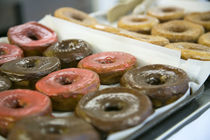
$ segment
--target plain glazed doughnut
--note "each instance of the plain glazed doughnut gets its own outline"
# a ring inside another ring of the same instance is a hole
[[[169,104],[175,101],[183,95],[185,94],[189,87],[188,85],[189,79],[186,72],[181,69],[167,65],[155,64],[153,65],[149,65],[142,67],[135,68],[129,71],[124,74],[121,80],[121,85],[125,87],[132,88],[136,89],[145,94],[149,96],[155,108],[163,106],[167,104]]]
[[[29,140],[41,140],[39,139],[46,140],[100,140],[100,136],[96,130],[88,123],[79,118],[74,116],[62,117],[54,118],[46,116],[41,116],[37,117],[29,117],[24,119],[17,122],[14,127],[11,131],[8,137],[8,140],[23,140],[23,138],[27,138]]]
[[[91,46],[86,42],[82,40],[78,39],[69,39],[67,40],[63,40],[59,42],[58,42],[50,47],[44,52],[44,56],[52,57],[56,57],[60,59],[61,63],[61,68],[64,68],[77,67],[78,62],[82,59],[92,54]]]
[[[36,83],[36,89],[41,92],[45,94],[51,98],[53,106],[53,110],[62,111],[73,111],[77,103],[83,95],[96,91],[98,89],[100,84],[99,77],[95,72],[89,70],[76,68],[67,68],[69,69],[65,69],[54,72],[44,77]]]
[[[200,36],[201,35],[204,33],[204,28],[200,25],[196,24],[183,20],[175,20],[167,22],[160,24],[159,24],[153,27],[152,31],[152,35],[157,35],[165,37],[171,42],[196,42]]]
[[[161,46],[164,46],[169,43],[169,40],[166,38],[161,36],[153,35],[147,35],[138,33],[132,32],[125,30],[120,30],[120,32],[118,34],[123,36],[131,38],[137,40],[150,43],[153,44]]]
[[[198,39],[199,44],[205,45],[209,47],[210,47],[210,32],[209,32],[205,34],[204,33],[201,37],[200,35],[199,41]]]
[[[57,36],[55,32],[49,28],[43,25],[36,22],[29,22],[24,24],[16,26],[10,28],[7,34],[8,35],[8,39],[11,44],[14,44],[23,49],[26,56],[39,55],[41,55],[44,50],[51,45],[57,42]]]
[[[0,65],[1,65],[12,60],[15,60],[23,57],[23,51],[18,47],[17,46],[5,43],[0,43]]]
[[[14,90],[9,90],[1,92],[0,93],[0,133],[4,136],[5,136],[9,133],[8,132],[13,126],[16,121],[21,119],[25,117],[31,116],[46,115],[50,115],[52,111],[51,107],[51,103],[50,99],[46,96],[37,91],[29,90],[16,89]]]
[[[176,50],[180,50],[181,52],[181,57],[184,59],[196,59],[206,61],[210,61],[210,47],[204,46],[199,44],[193,43],[181,42],[177,42],[179,43],[172,43],[165,46],[167,48],[175,49]]]
[[[102,52],[100,53],[94,54],[87,57],[83,59],[78,63],[78,67],[81,68],[88,69],[94,71],[99,74],[101,84],[112,84],[117,83],[119,82],[121,77],[126,71],[135,67],[136,63],[136,59],[133,55],[123,52]]]
[[[184,17],[184,9],[176,7],[152,7],[154,8],[150,8],[147,13],[150,17],[151,16],[158,18],[161,22],[163,22],[171,20],[180,19]]]
[[[149,34],[153,26],[158,24],[159,22],[157,18],[145,15],[127,15],[129,16],[125,16],[121,18],[118,22],[118,27],[126,30],[135,32],[140,33],[144,33]]]
[[[84,96],[79,102],[76,108],[76,114],[99,129],[106,132],[112,132],[121,130],[138,125],[139,124],[144,120],[151,114],[153,113],[152,103],[151,102],[147,96],[142,93],[132,89],[124,88],[106,88],[106,89],[91,93]]]
[[[54,14],[55,17],[70,21],[71,22],[75,22],[73,23],[79,24],[85,26],[89,26],[93,24],[96,24],[97,22],[95,18],[91,17],[87,14],[83,12],[73,8],[67,7],[62,7],[64,8],[60,8],[55,11]]]
[[[206,31],[210,31],[210,11],[207,12],[193,13],[186,15],[184,19],[188,21],[202,25],[205,29]]]

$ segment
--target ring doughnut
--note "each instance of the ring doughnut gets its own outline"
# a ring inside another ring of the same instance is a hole
[[[156,64],[152,65],[149,65],[142,67],[135,68],[129,71],[124,74],[121,80],[121,85],[125,87],[132,88],[136,89],[144,93],[149,96],[155,108],[160,107],[164,105],[169,104],[173,102],[182,96],[187,91],[189,87],[188,85],[189,79],[186,73],[181,69],[174,67],[166,65]]]
[[[73,8],[67,7],[62,7],[64,8],[60,8],[55,11],[54,14],[55,17],[70,21],[71,22],[85,26],[89,26],[93,24],[96,24],[97,22],[95,18],[91,17],[87,14],[79,10]]]
[[[76,68],[68,68],[70,69],[65,69],[54,72],[44,77],[36,83],[36,89],[41,92],[45,94],[51,98],[53,106],[53,110],[64,111],[73,111],[77,103],[83,95],[96,91],[99,87],[100,83],[98,75],[94,72],[89,70]]]
[[[180,19],[184,17],[184,9],[176,7],[152,7],[154,8],[150,8],[147,13],[147,15],[155,17],[159,19],[161,23],[162,22],[163,22],[171,20]]]
[[[207,33],[202,35],[201,35],[198,41],[199,43],[200,44],[210,47],[210,32]]]
[[[1,72],[6,75],[7,75],[10,80],[13,81],[15,89],[16,88],[29,88],[34,89],[34,86],[37,80],[38,80],[50,73],[59,69],[60,69],[60,62],[58,58],[54,57],[46,57],[34,56],[30,56],[32,57],[27,57],[11,61],[3,64],[0,68]]]
[[[94,71],[99,74],[101,84],[112,84],[117,83],[119,82],[121,77],[126,71],[135,67],[136,63],[136,59],[133,55],[123,52],[102,52],[100,53],[94,54],[87,57],[83,59],[78,63],[78,67],[81,68],[88,69]]]
[[[55,32],[47,27],[43,25],[36,22],[29,22],[24,24],[16,26],[10,28],[7,34],[8,35],[8,39],[10,43],[18,46],[23,49],[26,56],[39,55],[41,55],[44,50],[48,47],[58,41],[57,36]]]
[[[205,29],[206,31],[210,31],[210,11],[207,12],[193,13],[186,15],[184,19],[188,21],[202,25]]]
[[[88,123],[79,118],[74,116],[62,117],[54,118],[47,116],[40,116],[38,117],[29,117],[24,119],[17,122],[11,131],[8,137],[8,140],[23,140],[23,138],[27,138],[30,140],[39,140],[40,138],[43,140],[100,140],[100,137],[97,131]]]
[[[44,56],[52,57],[56,57],[60,59],[61,63],[61,68],[64,68],[77,67],[78,62],[82,59],[92,54],[91,46],[86,42],[82,40],[78,39],[70,39],[66,40],[63,40],[55,44],[50,47],[44,52]]]
[[[4,43],[0,43],[0,65],[1,65],[12,60],[15,60],[23,57],[23,51],[18,47],[17,46]]]
[[[10,89],[12,86],[12,82],[9,80],[10,79],[5,76],[0,76],[0,91],[2,91]]]
[[[139,124],[144,120],[151,114],[153,113],[152,103],[151,102],[147,96],[142,93],[132,89],[126,88],[107,88],[102,90],[91,93],[84,96],[79,102],[76,108],[76,114],[99,129],[105,132],[113,132],[121,130],[138,125]]]
[[[175,49],[176,50],[180,50],[181,52],[181,57],[184,59],[196,59],[206,61],[210,61],[210,47],[204,46],[199,44],[193,43],[181,42],[177,42],[179,43],[171,43],[165,46],[167,48]]]
[[[13,126],[16,121],[28,116],[46,115],[50,115],[52,110],[51,107],[51,103],[50,99],[46,96],[37,91],[29,90],[23,89],[25,90],[20,89],[16,89],[14,90],[10,90],[4,91],[0,93],[0,133],[4,136],[6,136]]]
[[[157,18],[145,15],[127,15],[129,16],[125,16],[121,18],[118,22],[118,27],[126,30],[135,32],[140,33],[150,34],[150,32],[153,26],[158,24],[159,22]]]
[[[152,31],[152,35],[157,35],[165,37],[171,42],[196,42],[200,36],[201,35],[204,33],[204,28],[200,25],[192,23],[187,21],[181,20],[174,20],[172,21],[167,22],[160,24],[159,24],[153,27]]]

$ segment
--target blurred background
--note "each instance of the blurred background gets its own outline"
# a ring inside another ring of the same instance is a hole
[[[49,14],[53,15],[53,13],[57,8],[64,7],[72,7],[83,11],[89,13],[100,10],[105,10],[110,8],[118,2],[124,0],[0,0],[0,36],[6,36],[7,31],[9,27],[29,21],[37,21],[47,14]]]

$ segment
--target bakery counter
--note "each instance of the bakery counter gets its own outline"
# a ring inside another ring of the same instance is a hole
[[[176,128],[175,130],[175,125],[183,120],[187,117],[195,112],[194,114],[199,116],[201,114],[196,114],[196,110],[198,113],[198,109],[199,109],[205,105],[210,101],[210,78],[209,76],[204,85],[204,90],[200,96],[196,99],[195,99],[185,106],[183,107],[179,110],[175,112],[171,115],[150,129],[146,132],[139,136],[137,132],[129,138],[132,139],[138,139],[140,138],[141,140],[154,139],[162,139],[164,138],[160,135],[166,135],[165,137],[175,133],[180,129]],[[172,128],[173,126],[173,131],[168,134],[168,132],[167,131]]]

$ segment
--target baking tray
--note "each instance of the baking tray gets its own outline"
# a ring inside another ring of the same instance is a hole
[[[195,120],[199,117],[206,111],[210,108],[210,102],[206,103],[206,104],[202,106],[190,115],[176,125],[161,135],[156,139],[159,140],[164,140],[170,137],[177,132],[182,128],[188,124]]]
[[[166,112],[162,113],[150,121],[145,124],[144,126],[139,129],[138,128],[135,132],[128,136],[123,139],[128,140],[132,140],[139,137],[145,132],[147,131],[154,126],[159,123],[163,120],[177,111],[181,108],[188,104],[189,103],[193,100],[197,99],[201,96],[204,91],[204,85],[200,87],[195,93],[190,95],[190,96],[187,97],[175,106],[174,106],[169,110]]]

